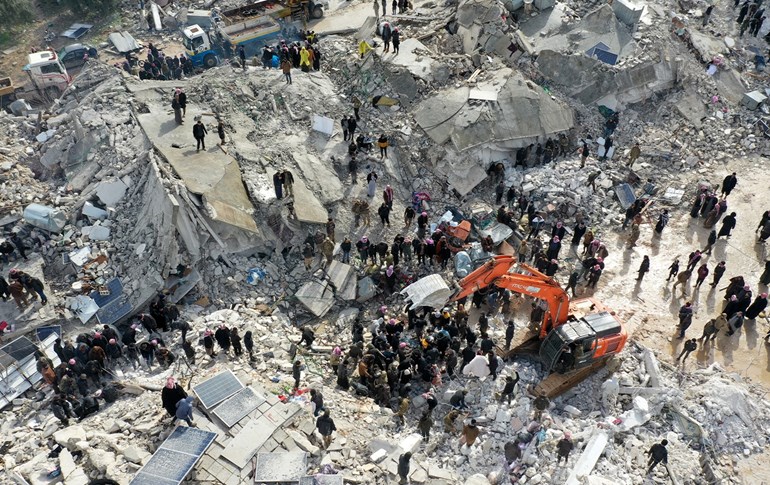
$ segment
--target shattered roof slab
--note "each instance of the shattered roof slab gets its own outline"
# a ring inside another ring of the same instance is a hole
[[[537,139],[569,130],[575,124],[572,110],[551,98],[543,89],[506,68],[500,77],[504,81],[480,87],[473,92],[484,92],[488,98],[494,93],[497,97],[497,103],[468,103],[472,91],[466,87],[448,89],[420,103],[415,113],[416,121],[436,143],[441,144],[451,140],[455,148],[460,151],[487,144],[495,144],[512,148],[527,145]]]
[[[215,144],[215,136],[212,125],[214,119],[204,115],[203,122],[208,125],[209,131],[208,140],[211,146],[199,152],[195,148],[195,141],[192,135],[193,118],[197,114],[188,109],[187,125],[176,125],[173,116],[166,108],[169,103],[157,97],[157,92],[148,84],[146,89],[143,85],[136,87],[137,95],[145,99],[151,112],[138,115],[138,120],[148,137],[159,151],[169,162],[191,192],[202,196],[209,210],[209,216],[214,220],[255,233],[260,232],[253,218],[254,207],[244,186],[238,162],[232,156],[223,153]],[[167,82],[168,100],[172,91],[179,83]],[[172,144],[181,147],[175,149]]]

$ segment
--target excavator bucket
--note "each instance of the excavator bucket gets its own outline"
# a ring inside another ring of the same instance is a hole
[[[557,397],[573,387],[591,375],[606,364],[610,357],[604,357],[593,362],[588,366],[563,374],[554,372],[549,375],[539,383],[535,387],[534,391],[535,395],[543,394],[550,399]]]

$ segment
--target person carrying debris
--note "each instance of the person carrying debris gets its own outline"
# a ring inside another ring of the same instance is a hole
[[[205,135],[207,134],[207,130],[205,126],[200,119],[199,119],[193,127],[193,135],[196,141],[196,152],[199,152],[201,148],[205,151]]]
[[[667,463],[668,455],[666,447],[668,441],[664,439],[659,443],[653,444],[646,454],[649,456],[647,474],[650,474],[657,464],[662,462],[665,466]]]

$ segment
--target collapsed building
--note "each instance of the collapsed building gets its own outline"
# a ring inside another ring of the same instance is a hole
[[[488,436],[479,447],[459,453],[450,437],[423,442],[412,427],[391,431],[392,411],[333,388],[321,369],[331,346],[348,344],[351,318],[374,319],[366,302],[377,293],[357,267],[335,263],[334,271],[308,273],[300,263],[299,245],[333,216],[340,232],[356,238],[376,230],[356,225],[350,201],[365,196],[361,182],[349,181],[346,151],[334,122],[351,111],[354,96],[365,101],[361,130],[371,135],[388,132],[391,156],[384,160],[373,154],[362,159],[360,176],[372,169],[397,192],[396,214],[416,192],[428,192],[432,218],[451,205],[493,218],[487,170],[492,161],[506,166],[505,181],[533,198],[549,222],[580,216],[597,227],[622,221],[621,187],[656,177],[660,206],[678,207],[685,192],[680,183],[667,183],[688,169],[700,181],[733,159],[763,152],[767,146],[757,112],[739,105],[745,92],[761,88],[761,82],[746,74],[748,55],[693,29],[688,40],[668,39],[668,13],[652,7],[638,17],[620,9],[627,3],[615,0],[612,7],[558,4],[530,17],[508,2],[469,0],[449,8],[428,2],[416,5],[414,18],[392,18],[408,33],[397,58],[356,59],[354,38],[375,41],[377,22],[370,17],[348,34],[332,33],[323,38],[323,71],[297,74],[288,88],[277,71],[250,68],[246,74],[225,65],[181,82],[139,81],[102,63],[90,63],[39,126],[31,117],[0,116],[9,143],[2,150],[4,227],[17,227],[41,256],[37,263],[56,296],[51,307],[13,314],[18,334],[46,322],[123,323],[165,288],[172,302],[185,306],[197,337],[220,322],[261,335],[256,362],[215,360],[198,382],[231,370],[262,402],[230,427],[209,408],[198,426],[216,436],[189,478],[200,483],[240,483],[252,478],[251,456],[286,451],[311,475],[329,464],[349,483],[388,483],[400,452],[415,451],[414,483],[493,483],[500,480],[503,444],[526,433],[529,445],[517,474],[518,483],[638,483],[645,466],[644,449],[664,434],[672,444],[672,465],[678,476],[727,484],[741,468],[740,456],[761,456],[766,446],[763,391],[714,365],[687,375],[655,359],[649,350],[633,347],[610,369],[598,373],[556,401],[549,412],[553,424],[542,436],[529,429],[532,400],[524,391],[510,409],[494,401],[495,384],[488,379],[466,381]],[[170,436],[156,392],[167,373],[187,374],[177,367],[152,376],[128,371],[119,379],[127,396],[79,425],[64,428],[46,411],[36,391],[22,392],[1,427],[7,433],[4,477],[44,484],[46,472],[58,465],[67,484],[104,476],[128,483]],[[516,150],[567,134],[572,142],[602,132],[604,108],[623,114],[618,139],[641,142],[646,152],[634,171],[607,161],[592,188],[575,155],[541,166],[530,152],[525,167],[513,169]],[[342,439],[322,454],[304,396],[283,404],[299,323],[314,325],[322,343],[311,359],[308,385],[323,389],[334,408]],[[225,120],[227,144],[193,153],[190,123],[197,115],[212,129],[215,118]],[[553,465],[553,445],[568,430],[579,444],[569,469]],[[275,197],[272,174],[288,168],[296,178],[292,205]],[[184,126],[177,127],[169,110],[172,92],[183,87],[191,101]],[[32,202],[58,214],[35,226],[24,210]],[[525,360],[515,365],[525,383],[536,383],[540,369]],[[736,119],[709,102],[715,92],[750,121]],[[708,75],[703,64],[728,51],[731,57],[715,76]],[[116,289],[102,307],[93,293],[111,285]],[[274,414],[280,416],[255,440],[254,428]],[[399,297],[377,297],[390,306],[400,305]],[[53,442],[59,446],[59,456],[47,456]],[[425,406],[416,395],[414,416]],[[329,292],[329,281],[345,292]]]

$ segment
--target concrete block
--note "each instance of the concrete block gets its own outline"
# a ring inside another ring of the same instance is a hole
[[[380,449],[376,451],[370,456],[370,461],[374,462],[372,463],[377,463],[383,460],[388,454],[388,452],[384,449]]]
[[[405,452],[410,452],[414,453],[417,449],[422,440],[422,436],[416,433],[412,433],[399,441],[399,447]]]

